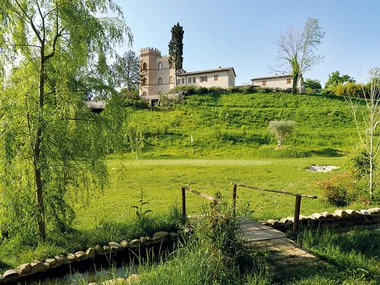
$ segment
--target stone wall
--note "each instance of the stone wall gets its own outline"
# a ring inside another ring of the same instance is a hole
[[[23,264],[14,269],[10,269],[4,272],[4,274],[0,275],[0,284],[5,284],[19,282],[19,281],[34,280],[51,273],[60,269],[60,267],[64,273],[65,268],[70,269],[70,266],[84,264],[91,264],[96,261],[97,258],[107,258],[110,256],[115,257],[127,253],[131,253],[132,256],[138,256],[140,252],[144,252],[141,248],[153,247],[157,247],[161,248],[163,244],[171,244],[176,243],[182,234],[180,233],[160,231],[155,233],[151,236],[146,236],[128,241],[124,240],[119,243],[112,241],[107,244],[103,245],[98,244],[85,250],[67,254],[68,255],[59,255],[42,260],[35,260],[31,262]]]
[[[305,227],[314,228],[318,227],[323,228],[334,228],[351,226],[358,225],[363,225],[380,224],[380,208],[370,208],[372,209],[358,211],[354,210],[337,210],[333,213],[326,212],[320,213],[315,213],[309,216],[300,216],[299,226],[302,228]],[[291,231],[293,226],[294,217],[287,217],[279,220],[275,220],[271,219],[267,220],[265,224],[273,227],[283,232]]]

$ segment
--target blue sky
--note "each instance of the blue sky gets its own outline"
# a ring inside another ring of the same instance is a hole
[[[258,1],[254,0],[197,0],[185,1],[163,0],[159,1],[145,0],[114,0],[122,8],[127,25],[131,28],[134,38],[133,50],[138,53],[142,47],[154,47],[159,49],[163,55],[168,54],[168,43],[171,37],[171,27],[178,22],[184,27],[184,70],[193,71],[233,66],[237,74],[236,85],[250,82],[251,78],[274,74],[269,67],[279,63],[277,48],[273,43],[275,37],[287,30],[289,26],[302,27],[307,18],[317,18],[325,36],[317,52],[325,57],[323,62],[315,66],[312,71],[304,74],[305,78],[319,79],[323,85],[331,72],[338,70],[353,77],[358,82],[366,82],[368,70],[373,67],[380,67],[380,27],[378,19],[380,11],[380,1],[376,0],[265,0]],[[119,49],[120,53],[129,48],[127,47]]]

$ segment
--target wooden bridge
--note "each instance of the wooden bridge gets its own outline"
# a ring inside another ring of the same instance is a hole
[[[252,250],[256,253],[260,263],[270,267],[275,272],[282,273],[285,267],[287,271],[291,267],[297,266],[320,267],[326,267],[328,264],[294,242],[286,237],[284,233],[261,223],[245,217],[237,217],[240,223],[241,233],[241,238],[247,242]],[[308,195],[298,194],[282,191],[265,189],[241,184],[230,183],[233,187],[232,201],[233,213],[235,216],[237,186],[268,192],[274,192],[283,194],[296,196],[294,224],[293,231],[294,236],[297,231],[302,197],[316,199],[317,197]],[[182,215],[186,218],[186,191],[190,192],[211,201],[211,207],[215,207],[221,201],[218,199],[185,186],[182,186]]]

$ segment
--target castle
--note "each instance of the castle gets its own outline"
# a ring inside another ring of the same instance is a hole
[[[235,80],[236,74],[233,67],[224,68],[220,67],[215,69],[191,72],[187,72],[183,70],[177,71],[177,77],[174,68],[170,68],[168,58],[167,56],[161,56],[161,52],[155,48],[144,48],[140,50],[140,59],[142,78],[140,91],[139,95],[153,104],[157,103],[161,94],[164,94],[176,86],[187,85],[192,85],[198,87],[217,87],[226,88],[231,86],[235,86]],[[175,84],[176,76],[177,78],[177,84]]]

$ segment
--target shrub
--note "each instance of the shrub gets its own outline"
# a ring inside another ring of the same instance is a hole
[[[333,205],[338,206],[344,206],[348,204],[354,200],[356,194],[357,182],[353,177],[351,173],[346,172],[341,174],[335,175],[331,177],[326,180],[318,181],[316,184],[317,187],[321,188],[322,192],[323,200]]]

